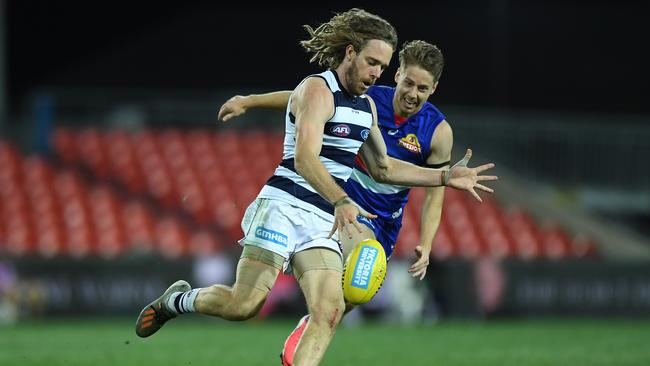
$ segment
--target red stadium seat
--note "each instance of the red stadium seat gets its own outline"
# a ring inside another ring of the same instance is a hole
[[[432,248],[432,256],[438,260],[446,260],[454,257],[458,255],[457,248],[453,242],[451,237],[448,233],[447,229],[441,226],[435,236]]]
[[[63,128],[59,128],[53,133],[52,140],[52,144],[57,154],[63,162],[70,164],[78,161],[79,157],[78,150],[75,143],[75,136],[70,130]]]
[[[136,201],[130,201],[124,205],[122,213],[123,223],[125,230],[126,240],[129,244],[129,249],[136,252],[149,253],[154,250],[155,235],[154,226],[154,219],[149,209],[143,203]]]
[[[95,254],[95,240],[94,233],[91,227],[89,226],[80,226],[76,228],[68,227],[66,232],[67,234],[67,244],[66,253],[71,256],[80,258],[90,256]]]
[[[86,129],[77,135],[77,144],[81,159],[99,178],[106,179],[110,177],[110,170],[107,155],[101,135],[97,130],[91,129]]]
[[[63,230],[57,225],[51,225],[53,226],[44,227],[36,232],[36,250],[39,255],[46,257],[50,257],[63,254],[65,249],[65,238]]]
[[[190,240],[189,249],[189,254],[193,256],[198,257],[213,254],[219,251],[221,246],[212,233],[206,230],[201,230],[193,233]]]
[[[35,234],[33,228],[33,221],[28,212],[23,212],[19,213],[14,213],[10,216],[5,216],[6,222],[6,236],[5,251],[11,255],[18,256],[29,254],[33,254],[35,250]]]
[[[186,228],[175,219],[171,217],[166,217],[159,221],[156,226],[156,241],[159,252],[164,256],[170,258],[175,258],[183,256],[188,253],[188,234]]]

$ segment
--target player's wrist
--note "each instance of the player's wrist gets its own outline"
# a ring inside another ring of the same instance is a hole
[[[450,175],[448,170],[441,170],[440,172],[441,186],[447,186],[448,184]]]
[[[341,205],[348,204],[352,203],[352,200],[348,197],[350,196],[346,195],[342,197],[334,202],[334,208],[340,207]]]

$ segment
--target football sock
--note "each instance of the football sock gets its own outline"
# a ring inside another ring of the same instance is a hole
[[[169,310],[173,312],[178,314],[182,314],[191,312],[195,312],[194,303],[195,300],[198,295],[200,288],[196,288],[186,292],[178,292],[174,293],[170,296],[168,301],[166,305]]]

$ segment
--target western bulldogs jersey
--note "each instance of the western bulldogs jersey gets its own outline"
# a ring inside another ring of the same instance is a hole
[[[399,121],[394,112],[393,105],[393,98],[396,88],[381,86],[372,86],[367,93],[373,98],[377,108],[379,126],[387,148],[387,155],[420,166],[426,166],[426,160],[430,154],[431,140],[437,125],[446,118],[433,104],[426,102],[420,111],[406,120]],[[361,159],[357,158],[351,175],[345,187],[346,191],[352,199],[369,212],[379,216],[376,221],[385,235],[378,233],[377,228],[370,225],[376,231],[378,240],[384,245],[388,256],[392,251],[401,225],[403,209],[408,199],[410,187],[375,182],[369,175]],[[369,221],[361,218],[360,222]]]
[[[333,116],[327,121],[324,127],[322,148],[320,154],[320,160],[337,183],[343,187],[351,174],[357,152],[368,137],[373,120],[370,102],[365,96],[352,96],[342,87],[335,71],[327,71],[322,73],[309,76],[323,78],[326,82],[333,95],[335,108]],[[295,117],[291,112],[291,100],[290,98],[285,117],[285,133],[283,159],[259,194],[259,198],[268,198],[280,200],[318,214],[329,219],[333,219],[334,206],[317,193],[296,171],[294,166],[296,135]]]

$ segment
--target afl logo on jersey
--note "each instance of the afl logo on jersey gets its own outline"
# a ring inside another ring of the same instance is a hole
[[[361,131],[361,136],[364,141],[367,140],[367,139],[369,135],[370,131],[369,129],[365,129]]]
[[[421,153],[421,147],[416,135],[417,134],[409,134],[399,140],[398,141],[398,145],[413,153]]]
[[[350,135],[351,131],[350,127],[346,124],[339,124],[331,128],[331,132],[335,135],[341,137],[345,137]]]

